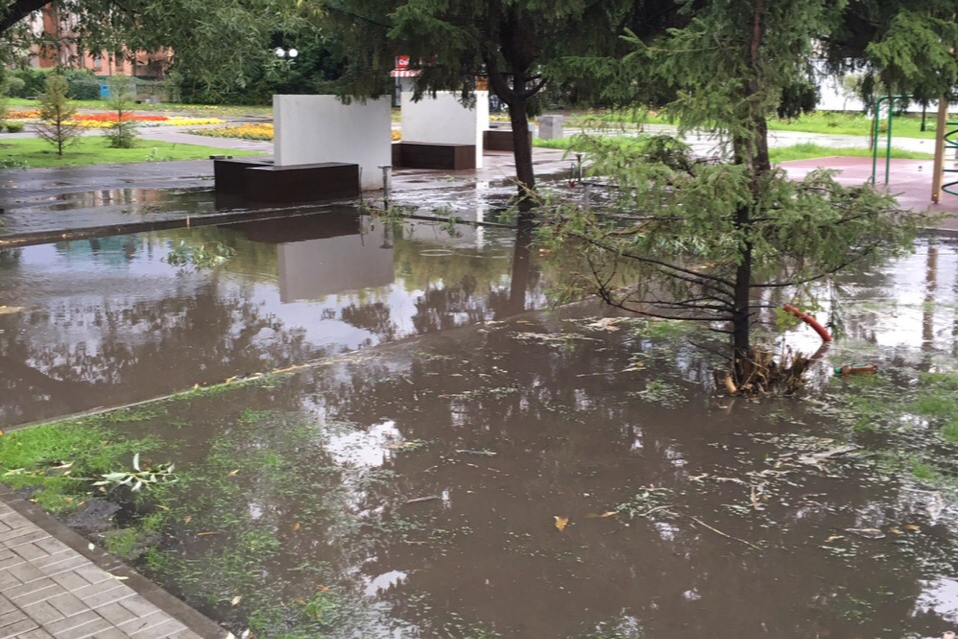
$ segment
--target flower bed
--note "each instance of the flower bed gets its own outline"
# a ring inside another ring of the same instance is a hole
[[[135,122],[140,126],[191,126],[211,124],[221,124],[225,121],[218,118],[197,118],[151,114],[125,113],[122,119],[124,122],[131,121]],[[84,128],[109,128],[117,124],[118,118],[116,112],[103,112],[99,113],[77,113],[72,121]],[[25,121],[38,121],[40,117],[40,111],[36,109],[28,110],[10,110],[5,119]]]
[[[274,128],[272,124],[246,124],[246,125],[219,127],[215,128],[189,131],[192,134],[210,137],[223,138],[231,138],[248,140],[267,141],[272,141],[274,136]]]
[[[231,126],[189,131],[189,133],[208,137],[242,139],[246,140],[267,141],[272,141],[274,137],[274,128],[272,124],[246,124],[248,125]],[[391,139],[398,142],[401,138],[401,132],[394,129],[391,133]]]

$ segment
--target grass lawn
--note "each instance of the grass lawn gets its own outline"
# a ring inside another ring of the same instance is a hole
[[[129,110],[156,113],[178,113],[209,117],[224,117],[240,115],[272,115],[272,106],[250,105],[208,105],[173,103],[161,103],[159,104],[131,104]],[[80,109],[88,109],[110,111],[107,100],[71,100],[71,104]],[[14,109],[38,109],[40,105],[37,100],[18,98],[8,98],[7,106]]]
[[[773,163],[838,156],[847,157],[872,157],[872,151],[865,148],[843,148],[823,146],[810,143],[805,143],[784,147],[770,148],[770,158]],[[576,150],[582,141],[575,136],[554,140],[543,140],[535,138],[533,142],[535,147]],[[933,155],[929,153],[908,151],[893,147],[891,151],[891,157],[898,159],[932,159]],[[626,147],[638,145],[643,138],[634,136],[607,136],[605,140],[615,142]]]
[[[783,130],[838,135],[850,135],[869,136],[871,131],[871,118],[861,113],[819,111],[789,120],[770,119],[768,123],[769,130]],[[567,120],[567,126],[585,128],[599,128],[621,126],[634,126],[641,121],[647,124],[670,124],[668,121],[657,115],[644,115],[641,110],[611,111],[606,110],[571,114]],[[926,139],[935,139],[935,111],[927,114],[925,131],[921,131],[921,114],[906,114],[895,116],[893,120],[893,136]],[[881,123],[881,132],[885,133],[886,123],[885,118]]]
[[[16,138],[6,139],[0,134],[0,166],[4,165],[8,168],[42,168],[137,162],[206,159],[211,155],[229,154],[235,156],[256,155],[260,153],[196,145],[178,144],[156,141],[139,140],[133,149],[114,149],[109,147],[107,138],[103,136],[80,137],[76,144],[65,149],[62,157],[58,156],[53,146],[38,138]]]

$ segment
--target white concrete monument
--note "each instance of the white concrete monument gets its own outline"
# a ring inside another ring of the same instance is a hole
[[[391,164],[391,108],[389,99],[368,100],[364,103],[356,100],[349,104],[342,103],[335,95],[273,95],[273,105],[275,166],[290,166],[334,162],[360,165],[361,188],[365,190],[382,188],[382,172],[379,167]]]
[[[403,93],[401,99],[401,129],[403,142],[418,143],[476,145],[476,168],[483,168],[483,132],[489,128],[489,98],[488,91],[475,91],[475,104],[473,108],[465,107],[459,100],[459,92],[438,92],[435,99],[427,94],[418,102],[413,102],[412,93]]]

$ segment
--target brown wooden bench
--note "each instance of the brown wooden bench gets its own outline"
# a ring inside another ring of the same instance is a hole
[[[511,129],[491,129],[484,131],[483,141],[484,150],[491,151],[514,151],[513,133]],[[529,135],[529,144],[532,145],[532,132]]]
[[[476,168],[476,149],[474,145],[439,144],[432,143],[401,142],[394,145],[393,161],[394,167],[446,170],[464,170]]]
[[[215,190],[219,193],[241,196],[245,199],[258,202],[303,202],[359,196],[359,168],[357,164],[335,163],[326,163],[280,166],[273,165],[270,160],[261,158],[235,158],[214,161]]]

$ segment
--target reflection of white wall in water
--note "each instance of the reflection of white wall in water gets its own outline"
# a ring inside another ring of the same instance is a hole
[[[388,99],[369,100],[364,104],[354,101],[347,106],[331,95],[273,95],[273,102],[275,162],[277,166],[286,166],[332,162],[358,164],[362,171],[362,189],[376,189],[382,187],[382,172],[378,167],[392,164],[392,152],[390,103]]]
[[[427,95],[418,102],[413,102],[412,93],[403,93],[401,101],[401,129],[404,142],[472,145],[476,145],[476,167],[481,169],[483,157],[483,131],[489,128],[489,96],[487,91],[476,91],[475,96],[475,104],[473,108],[464,107],[459,100],[459,92],[438,92],[435,99]]]
[[[338,237],[279,244],[277,249],[279,262],[279,285],[281,302],[286,303],[301,300],[311,300],[347,291],[391,285],[394,276],[392,247],[383,248],[382,238],[374,235],[352,235]]]

